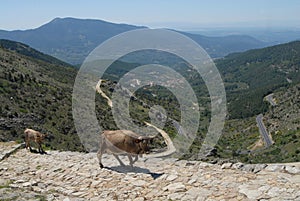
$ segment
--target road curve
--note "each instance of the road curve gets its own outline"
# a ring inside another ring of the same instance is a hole
[[[276,106],[277,105],[273,98],[273,94],[274,93],[270,94],[265,97],[268,102],[273,106]]]
[[[147,122],[143,122],[147,125],[154,128],[155,129],[161,134],[164,139],[165,142],[167,146],[167,150],[163,152],[154,154],[148,154],[144,157],[146,158],[163,157],[168,156],[176,152],[176,148],[174,146],[172,141],[167,133],[161,129],[157,128],[157,127]]]

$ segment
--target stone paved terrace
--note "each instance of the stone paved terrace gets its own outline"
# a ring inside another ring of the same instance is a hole
[[[136,201],[149,200],[270,200],[300,200],[300,163],[290,164],[248,165],[227,163],[220,166],[197,161],[178,161],[174,159],[141,159],[135,163],[135,168],[125,167],[120,167],[115,159],[109,155],[104,155],[103,164],[109,168],[100,169],[95,153],[87,153],[48,151],[47,155],[31,153],[13,142],[8,143],[0,143],[0,200],[62,200],[66,201],[73,200],[132,200]],[[13,154],[2,157],[9,152]],[[125,158],[123,161],[128,162]]]

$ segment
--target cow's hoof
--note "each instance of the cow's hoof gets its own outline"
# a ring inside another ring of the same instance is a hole
[[[103,164],[101,163],[99,164],[101,169],[104,168]]]
[[[45,151],[42,151],[39,153],[43,155],[46,154],[48,153]]]

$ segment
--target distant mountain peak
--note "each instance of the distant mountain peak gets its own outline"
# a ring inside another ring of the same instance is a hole
[[[103,24],[120,25],[131,26],[141,28],[148,28],[145,26],[132,25],[125,23],[116,23],[103,20],[99,19],[93,19],[83,18],[65,17],[56,17],[48,23],[45,24],[45,25],[53,23],[86,23],[96,23]]]
[[[81,64],[90,52],[100,44],[106,40],[121,33],[147,27],[119,23],[119,24],[96,19],[81,19],[70,17],[57,17],[51,21],[35,29],[20,31],[0,31],[0,38],[18,41],[27,44],[40,51],[53,56],[71,64]],[[228,54],[234,52],[239,52],[257,48],[264,47],[266,44],[253,38],[244,36],[220,37],[209,37],[181,32],[194,40],[206,50],[210,56],[214,58],[223,57]]]

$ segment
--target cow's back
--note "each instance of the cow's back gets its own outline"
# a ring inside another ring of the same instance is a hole
[[[25,139],[33,140],[34,141],[38,142],[38,143],[43,141],[44,137],[44,135],[39,132],[32,129],[27,129],[29,128],[25,129],[24,133],[25,135]]]
[[[27,129],[29,128],[25,129],[24,134],[25,134],[25,138],[28,139],[33,139],[35,134],[35,131],[31,129]]]
[[[136,149],[137,148],[135,143],[134,142],[135,138],[129,135],[135,134],[137,136],[136,134],[131,131],[121,130],[116,130],[114,131],[104,131],[102,135],[102,140],[105,140],[105,145],[102,144],[103,147],[104,145],[110,151],[111,151],[115,153],[124,153],[126,152],[131,153],[135,153]]]

